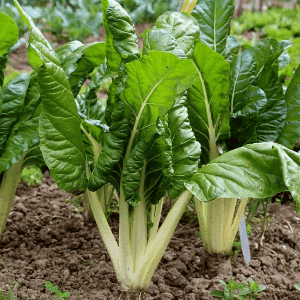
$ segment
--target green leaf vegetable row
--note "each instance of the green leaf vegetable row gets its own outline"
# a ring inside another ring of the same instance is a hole
[[[204,0],[197,5],[193,13],[166,12],[157,19],[152,29],[146,32],[142,51],[138,50],[136,33],[131,18],[115,0],[102,0],[104,25],[107,41],[85,45],[77,41],[70,42],[54,51],[30,18],[15,1],[20,14],[31,30],[27,57],[34,71],[31,75],[18,74],[4,80],[2,86],[0,129],[0,162],[2,178],[0,194],[1,224],[5,224],[11,206],[16,183],[9,199],[3,199],[13,174],[20,173],[24,160],[30,162],[33,156],[44,159],[59,187],[69,192],[84,194],[90,206],[120,283],[129,292],[140,293],[146,290],[182,215],[192,198],[195,202],[203,245],[209,253],[229,254],[248,199],[270,197],[279,192],[290,190],[300,212],[300,155],[291,150],[300,135],[300,72],[298,68],[285,94],[278,78],[279,64],[285,61],[286,49],[292,45],[289,41],[277,41],[271,38],[260,41],[257,45],[246,49],[241,48],[237,40],[228,34],[234,8],[231,0]],[[115,238],[107,221],[107,206],[114,192],[117,196],[119,208],[119,240]],[[6,53],[16,41],[16,32],[4,35],[0,47],[1,61],[6,59]],[[111,79],[107,101],[97,100],[98,86],[106,79]],[[176,200],[161,226],[160,222],[165,194]],[[83,93],[81,87],[89,76],[94,79],[92,83]],[[1,21],[12,22],[10,18],[1,14]],[[12,95],[15,86],[23,92]],[[20,84],[22,78],[27,78],[27,84]],[[16,150],[16,143],[24,145]],[[24,122],[28,127],[22,129]]]

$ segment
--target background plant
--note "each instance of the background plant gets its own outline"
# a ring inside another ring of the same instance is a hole
[[[40,95],[37,88],[36,73],[31,74],[15,72],[4,78],[4,72],[8,58],[8,52],[11,46],[15,44],[18,39],[18,29],[12,18],[5,14],[0,12],[0,19],[2,31],[1,36],[2,42],[0,48],[0,213],[0,238],[2,234],[13,203],[14,196],[18,185],[22,169],[27,166],[34,163],[43,162],[38,145],[39,140],[38,133],[38,127],[40,108]]]
[[[37,185],[41,184],[41,180],[43,176],[43,175],[40,168],[36,166],[32,165],[24,168],[21,173],[21,180],[25,182],[28,186]]]
[[[55,296],[59,299],[69,299],[70,295],[70,293],[68,292],[64,292],[60,291],[58,286],[53,286],[51,282],[50,281],[46,281],[48,282],[45,282],[45,287],[50,293],[50,299],[52,299],[52,293],[55,293]]]
[[[224,291],[218,290],[213,291],[209,294],[211,295],[226,300],[232,300],[237,299],[241,300],[252,299],[256,299],[261,296],[263,295],[259,292],[261,292],[267,288],[263,285],[261,285],[257,282],[256,282],[251,278],[248,279],[248,283],[246,284],[243,282],[235,283],[231,277],[227,285],[223,280],[217,280],[222,284]]]
[[[300,6],[296,6],[292,9],[281,7],[274,8],[270,7],[265,13],[256,13],[244,12],[242,16],[232,21],[231,30],[231,35],[240,35],[248,31],[252,31],[256,32],[259,38],[272,37],[278,40],[291,40],[294,46],[286,50],[290,57],[290,63],[281,70],[280,69],[279,75],[283,83],[287,86],[290,82],[296,69],[300,63],[299,47],[300,47],[299,43],[300,27],[298,20],[299,16]],[[250,44],[244,40],[243,40],[243,43]]]

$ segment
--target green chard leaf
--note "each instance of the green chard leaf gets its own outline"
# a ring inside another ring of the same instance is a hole
[[[221,55],[215,52],[205,44],[198,42],[195,47],[194,53],[192,58],[197,69],[197,77],[192,87],[188,90],[187,105],[189,114],[189,118],[197,140],[201,144],[202,152],[202,162],[205,163],[218,156],[217,144],[218,140],[225,138],[229,133],[229,65]]]
[[[126,105],[128,119],[132,120],[132,129],[130,139],[127,148],[125,159],[129,164],[123,178],[123,187],[130,187],[130,198],[136,206],[140,199],[137,189],[141,185],[140,181],[142,178],[137,176],[136,172],[143,172],[143,167],[146,166],[144,179],[142,184],[147,195],[147,199],[153,203],[157,201],[156,193],[164,193],[167,188],[157,190],[162,175],[161,171],[162,167],[161,163],[163,158],[164,151],[158,153],[154,145],[158,139],[156,139],[157,133],[161,134],[160,126],[157,122],[158,118],[165,119],[168,111],[174,105],[176,96],[182,94],[186,89],[190,87],[194,80],[196,71],[191,61],[179,59],[174,55],[169,53],[163,52],[150,51],[147,56],[143,56],[140,60],[126,65],[126,70],[128,75],[123,94],[121,95]],[[134,168],[132,163],[138,155],[138,167]],[[183,172],[187,176],[182,170],[177,170],[178,179]],[[172,163],[177,167],[176,163],[180,164],[179,160]],[[184,144],[181,147],[189,147]],[[170,166],[170,163],[165,166]]]
[[[6,138],[1,151],[0,152],[0,173],[10,168],[15,163],[21,160],[21,159],[26,152],[30,151],[34,144],[38,143],[39,139],[38,129],[39,125],[40,101],[39,92],[37,88],[36,75],[32,72],[30,76],[24,73],[7,80],[4,89],[4,99],[9,101],[4,103],[4,110],[2,114],[0,114],[0,122],[3,121],[1,128],[2,129],[6,128]],[[5,137],[4,133],[1,137]]]
[[[107,62],[108,68],[113,72],[118,72],[119,66],[121,59],[126,63],[130,62],[139,58],[139,52],[137,42],[137,37],[133,23],[131,18],[129,15],[122,7],[119,3],[113,0],[102,0],[103,14],[103,22],[106,32],[106,40]]]
[[[71,54],[80,47],[84,45],[79,41],[71,41],[59,47],[55,50],[55,52],[59,59],[61,63]]]
[[[268,38],[262,40],[254,46],[249,48],[248,49],[255,55],[255,59],[257,63],[256,75],[256,79],[257,83],[260,80],[261,74],[265,66],[269,66],[273,65],[274,69],[277,74],[278,70],[278,59],[284,51],[292,45],[293,44],[289,41],[285,41],[285,40],[278,42],[276,39],[272,38]]]
[[[81,138],[80,121],[72,92],[66,75],[61,67],[59,60],[52,48],[28,15],[22,9],[16,0],[15,3],[18,10],[24,20],[31,30],[29,42],[28,57],[30,64],[38,73],[38,81],[43,107],[40,117],[40,145],[45,160],[51,172],[52,177],[57,183],[60,188],[70,192],[82,192],[86,187],[87,178],[86,180],[85,158],[86,158],[83,144]]]
[[[38,130],[39,126],[39,117],[36,117],[29,120],[25,121],[20,124],[16,124],[12,127],[10,135],[6,142],[2,153],[0,159],[0,175],[4,171],[8,169],[15,163],[21,160],[24,154],[31,149],[33,145],[39,141],[39,134]]]
[[[291,192],[297,204],[297,209],[299,212],[300,196],[299,198],[300,186],[300,155],[276,143],[269,142],[249,145],[230,151],[215,159],[205,166],[199,169],[190,182],[185,184],[186,188],[201,201],[210,201],[220,197],[241,199],[246,197],[257,198],[264,198],[273,196],[280,192],[290,189]]]
[[[285,146],[291,149],[294,147],[295,143],[300,137],[300,67],[298,67],[288,88],[285,94],[285,98],[287,105],[287,115],[284,126],[279,136],[276,141],[276,142]]]
[[[123,189],[126,202],[133,206],[137,206],[141,199],[141,192],[144,192],[138,190],[140,185],[140,180],[145,180],[145,176],[143,172],[145,165],[146,159],[153,143],[158,136],[159,135],[155,135],[150,138],[144,141],[139,141],[132,150],[128,159],[127,159],[125,167],[123,171]]]
[[[123,145],[129,139],[125,159],[125,164],[129,164],[123,180],[123,185],[128,187],[128,200],[131,198],[134,204],[135,198],[129,188],[136,185],[137,174],[131,174],[131,171],[141,172],[140,168],[143,164],[143,153],[142,149],[149,139],[151,140],[156,133],[156,121],[159,116],[164,116],[170,108],[174,105],[175,97],[186,90],[192,83],[196,74],[195,69],[190,61],[178,59],[175,55],[163,52],[150,51],[148,55],[141,57],[140,60],[126,64],[126,69],[127,77],[124,90],[120,97],[125,105],[125,117],[123,111],[119,114],[121,118],[118,125],[117,120],[112,120],[108,137],[107,141],[112,140],[109,136],[113,135],[112,126],[119,130],[121,124],[125,124],[126,120],[130,120],[131,135],[125,134],[121,139],[124,143],[119,143],[121,138],[116,138],[116,143],[111,145],[107,142],[103,147],[95,168],[89,182],[89,189],[93,190],[97,189],[106,182],[115,165],[123,158]],[[131,156],[139,156],[139,169],[135,170],[130,167],[130,162],[134,160]],[[107,156],[110,155],[110,159],[105,158],[101,159],[103,151],[107,151]],[[118,153],[113,153],[114,147],[117,148]]]
[[[231,66],[232,71],[230,81],[230,87],[231,113],[239,111],[241,107],[245,106],[243,102],[243,97],[246,91],[255,78],[256,64],[255,58],[253,54],[250,50],[244,50],[232,61]]]
[[[195,42],[199,39],[199,28],[197,20],[188,13],[174,12],[167,12],[156,19],[155,26],[156,29],[163,29],[167,31],[172,34],[172,35],[176,40],[179,48],[182,49],[187,57],[190,57],[192,54]]]
[[[200,37],[201,41],[210,47],[216,52],[223,54],[225,50],[227,38],[230,26],[231,19],[234,11],[234,7],[233,0],[201,0],[196,6],[193,12],[192,11],[192,16],[196,18],[199,24],[200,30]]]
[[[67,56],[62,62],[62,67],[64,71],[68,78],[74,97],[76,97],[79,92],[81,87],[86,80],[88,76],[95,68],[100,66],[104,61],[106,53],[105,43],[101,42],[94,43],[88,44],[79,47]]]
[[[232,137],[227,143],[229,149],[233,149],[244,145],[248,143],[252,140],[256,140],[257,139],[255,127],[259,121],[260,115],[263,111],[267,104],[267,99],[266,95],[262,89],[253,86],[249,86],[242,100],[239,104],[239,110],[233,114],[230,120],[231,136]]]
[[[6,141],[10,134],[11,129],[13,125],[17,123],[19,118],[21,115],[24,105],[27,90],[29,83],[30,78],[28,74],[24,73],[19,75],[11,80],[7,82],[3,89],[2,111],[0,115],[0,153]]]
[[[148,54],[149,51],[152,50],[168,52],[173,54],[180,58],[186,58],[186,56],[184,52],[178,45],[176,40],[171,33],[170,34],[167,30],[161,29],[155,29],[146,33],[145,40],[144,38],[143,53],[144,55]]]
[[[263,111],[256,126],[256,132],[257,140],[252,142],[261,142],[276,141],[280,133],[284,126],[287,113],[287,105],[285,100],[281,83],[278,77],[273,68],[269,66],[270,67],[265,67],[261,74],[262,74],[261,78],[257,86],[262,89],[265,93],[267,97],[268,101],[266,106]]]
[[[121,159],[123,155],[124,149],[125,144],[128,138],[129,129],[128,122],[124,114],[124,105],[121,101],[117,103],[112,114],[112,124],[109,129],[109,132],[106,139],[104,139],[101,152],[97,159],[96,165],[89,179],[88,186],[89,190],[94,191],[98,190],[108,182],[109,182],[109,176],[113,170],[116,164],[118,164]]]
[[[169,111],[167,115],[167,125],[169,129],[170,136],[169,137],[169,141],[171,145],[171,164],[172,172],[166,173],[171,175],[169,179],[170,182],[167,188],[168,194],[171,198],[175,198],[179,196],[182,191],[184,191],[184,183],[189,181],[193,175],[197,172],[201,153],[201,146],[196,140],[195,136],[189,121],[187,108],[184,106],[176,106]]]
[[[232,118],[230,123],[232,131],[231,139],[226,143],[230,149],[250,143],[276,141],[284,125],[287,112],[287,105],[285,100],[281,83],[274,69],[274,63],[278,57],[280,51],[274,50],[279,43],[275,40],[274,49],[270,45],[273,39],[260,44],[257,49],[264,46],[268,54],[260,54],[263,56],[258,58],[254,48],[249,48],[245,50],[238,56],[233,61],[231,65],[232,69],[231,84],[231,108]],[[242,120],[243,116],[248,119]]]
[[[0,26],[1,30],[0,35],[0,57],[6,53],[18,40],[19,36],[19,30],[14,20],[9,16],[1,12],[0,13]]]
[[[239,49],[240,51],[241,46],[238,41],[234,36],[228,36],[227,38],[225,50],[224,55],[224,57],[230,64],[234,58],[239,54]]]
[[[173,106],[175,97],[187,89],[193,83],[196,73],[196,71],[191,61],[178,59],[175,55],[163,52],[150,51],[148,55],[140,58],[140,60],[126,65],[127,77],[125,88],[121,96],[128,108],[127,114],[128,118],[133,111],[135,118],[135,126],[132,131],[133,139],[137,134],[140,141],[148,138],[156,132],[156,123],[157,117],[165,115],[169,109]]]

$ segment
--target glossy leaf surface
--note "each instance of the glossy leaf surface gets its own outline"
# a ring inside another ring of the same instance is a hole
[[[229,65],[223,57],[201,42],[198,42],[195,47],[193,58],[194,63],[197,69],[197,77],[192,87],[188,91],[188,99],[187,103],[191,125],[196,136],[197,141],[201,143],[203,163],[207,163],[211,159],[218,154],[212,152],[219,138],[226,137],[229,132]]]
[[[173,106],[175,97],[186,90],[193,82],[196,75],[196,71],[191,61],[178,59],[175,55],[163,52],[151,51],[147,56],[143,56],[139,60],[126,65],[127,78],[123,94],[121,95],[126,105],[129,109],[127,112],[127,116],[133,113],[135,117],[133,132],[133,139],[137,134],[139,140],[143,140],[152,136],[156,131],[156,123],[157,117],[165,115],[169,109]]]
[[[0,13],[0,29],[1,27],[0,36],[0,57],[4,54],[18,41],[19,35],[19,30],[14,20],[9,16],[1,12]]]
[[[178,45],[176,40],[171,33],[170,34],[167,30],[161,29],[155,29],[146,33],[145,40],[144,38],[143,55],[147,54],[150,50],[162,51],[171,53],[175,55],[180,58],[185,58],[186,56],[184,52]]]
[[[255,78],[256,67],[256,63],[255,58],[250,50],[245,50],[233,60],[231,64],[231,68],[232,72],[230,80],[230,87],[231,113],[237,112],[240,108],[244,106],[243,102],[243,97],[246,91]]]
[[[200,201],[210,201],[219,197],[232,198],[238,198],[240,199],[248,197],[257,198],[273,197],[276,193],[290,189],[293,194],[298,193],[295,199],[299,205],[300,159],[300,155],[287,149],[281,145],[270,142],[249,145],[233,150],[224,154],[200,169],[186,186]]]
[[[96,191],[109,181],[109,175],[113,170],[115,165],[118,164],[122,157],[124,151],[124,147],[126,142],[128,138],[129,127],[128,122],[124,115],[124,104],[121,102],[119,102],[112,114],[112,124],[110,128],[106,138],[103,143],[102,149],[96,163],[96,165],[89,179],[88,188],[92,191]]]
[[[281,144],[291,149],[294,147],[296,140],[300,138],[300,79],[300,68],[298,67],[288,88],[285,94],[285,98],[287,105],[287,115],[284,127],[281,132],[276,142]]]
[[[6,140],[10,134],[11,129],[17,122],[20,116],[23,109],[27,89],[29,85],[29,81],[30,77],[25,73],[18,76],[7,82],[3,89],[2,111],[0,115],[0,154]]]
[[[40,117],[40,130],[41,148],[45,160],[51,172],[51,175],[60,187],[67,191],[74,191],[79,192],[84,190],[86,186],[85,153],[83,144],[81,140],[80,123],[75,102],[71,90],[67,77],[60,65],[58,58],[50,45],[30,18],[15,1],[20,14],[31,30],[30,39],[30,46],[28,52],[28,58],[30,63],[38,72],[38,81],[44,108]]]
[[[195,42],[199,39],[199,28],[197,20],[188,13],[172,12],[167,12],[156,19],[155,26],[156,29],[162,29],[166,30],[171,33],[176,40],[179,48],[181,48],[189,58],[192,54]]]
[[[104,61],[106,53],[105,43],[99,42],[100,43],[95,43],[84,45],[78,48],[67,56],[62,62],[62,67],[64,71],[68,78],[74,97],[76,97],[81,87],[86,80],[88,76],[95,68],[100,66]]]
[[[206,44],[210,47],[216,52],[223,54],[226,46],[226,40],[228,35],[230,23],[234,10],[233,0],[200,0],[196,6],[192,14],[197,20],[199,24],[200,30],[200,38],[202,42]]]

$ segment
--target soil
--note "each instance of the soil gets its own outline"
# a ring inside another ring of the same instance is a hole
[[[29,187],[24,183],[19,184],[13,206],[0,245],[0,283],[0,289],[8,292],[10,285],[20,299],[49,299],[49,294],[45,289],[45,281],[51,281],[53,285],[58,285],[60,289],[71,293],[70,299],[99,300],[105,299],[109,300],[124,299],[124,294],[117,281],[112,264],[102,241],[95,223],[85,222],[82,213],[68,200],[74,197],[59,189],[46,171],[41,185]],[[209,295],[210,291],[222,288],[217,279],[224,279],[227,283],[231,276],[236,282],[245,281],[250,277],[267,287],[260,299],[296,300],[300,298],[300,293],[293,286],[300,281],[300,218],[288,201],[283,204],[273,203],[269,209],[269,216],[275,216],[262,238],[259,230],[262,224],[261,220],[253,224],[253,232],[250,236],[251,260],[250,267],[245,266],[241,252],[233,257],[213,256],[204,252],[201,241],[195,233],[198,229],[198,224],[190,216],[183,216],[162,260],[153,276],[149,289],[143,294],[143,299],[166,300],[170,299],[203,300],[216,299]],[[114,234],[118,234],[118,214],[114,213],[108,219]]]

